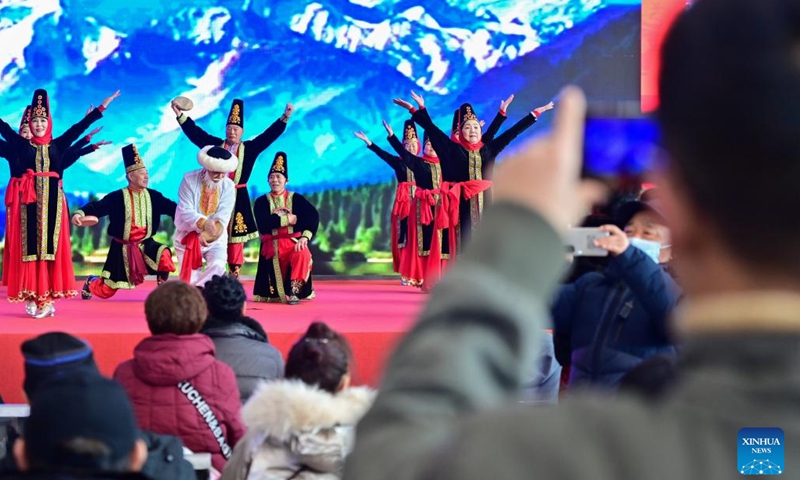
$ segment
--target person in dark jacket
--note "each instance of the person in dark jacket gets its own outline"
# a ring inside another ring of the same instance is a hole
[[[133,359],[118,365],[113,377],[122,384],[131,399],[139,427],[158,433],[176,435],[193,453],[212,453],[212,466],[221,472],[233,447],[245,433],[241,417],[241,403],[234,373],[229,366],[214,357],[215,349],[210,338],[199,333],[207,314],[206,305],[198,289],[184,282],[172,281],[158,286],[148,297],[145,303],[145,314],[152,336],[144,339],[135,347]]]
[[[680,298],[681,290],[663,265],[671,259],[668,230],[664,225],[664,219],[655,205],[634,201],[622,205],[618,211],[619,222],[626,227],[624,231],[613,224],[600,227],[610,235],[597,241],[598,246],[607,250],[611,258],[604,272],[586,274],[572,284],[561,287],[557,295],[552,309],[556,342],[569,339],[568,347],[556,345],[556,351],[569,350],[571,367],[569,385],[592,384],[615,389],[621,378],[647,357],[658,354],[674,354],[675,350],[668,333],[667,319]]]
[[[42,478],[61,478],[99,476],[114,478],[124,477],[141,471],[147,459],[147,448],[144,441],[139,438],[131,404],[123,388],[115,382],[98,375],[52,378],[35,392],[31,401],[31,412],[26,422],[22,438],[15,443],[13,453],[20,472]]]
[[[44,387],[54,380],[66,381],[72,378],[82,379],[102,377],[94,361],[92,347],[82,340],[66,333],[58,332],[49,332],[25,341],[21,346],[24,362],[25,377],[23,387],[26,396],[31,399]],[[182,442],[177,437],[139,430],[139,437],[147,446],[147,458],[140,474],[152,480],[159,480],[167,478],[175,480],[194,480],[196,476],[191,464],[184,459]],[[12,451],[13,444],[19,433],[15,430],[9,434],[7,455],[0,462],[0,476],[5,477],[19,470]]]
[[[217,359],[229,365],[235,373],[242,403],[246,402],[260,382],[283,378],[284,374],[284,361],[280,352],[268,342],[268,337],[262,326],[255,320],[245,315],[246,301],[246,294],[243,286],[234,276],[213,276],[202,291],[208,309],[209,315],[200,332],[210,337],[214,343]]]

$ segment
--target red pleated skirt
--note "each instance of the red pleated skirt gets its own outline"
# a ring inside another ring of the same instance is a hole
[[[14,236],[7,235],[8,268],[4,268],[4,280],[8,280],[8,298],[9,302],[35,301],[40,305],[56,299],[68,298],[76,296],[75,282],[70,235],[70,222],[67,202],[63,198],[61,225],[58,243],[56,249],[55,260],[42,260],[23,262],[22,257],[20,217],[20,205],[17,201],[16,221],[14,225],[16,232]],[[16,245],[8,248],[9,244],[8,240],[13,238]]]

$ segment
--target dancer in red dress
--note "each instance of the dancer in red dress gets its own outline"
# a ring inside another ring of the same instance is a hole
[[[409,257],[414,253],[407,247],[408,241],[408,226],[411,202],[415,193],[415,179],[413,173],[400,157],[383,150],[372,142],[363,131],[353,132],[356,137],[364,141],[368,148],[386,163],[395,173],[397,185],[391,219],[391,243],[394,271],[401,274],[403,285],[420,286],[421,279],[417,279],[406,276],[402,271],[408,272]],[[404,143],[404,148],[413,155],[419,152],[419,143],[415,138]],[[412,126],[414,122],[408,121]]]
[[[12,135],[7,135],[8,124],[4,124],[0,133],[9,142],[23,172],[18,192],[20,205],[19,232],[8,243],[17,242],[12,250],[16,253],[18,244],[22,262],[11,260],[9,264],[8,300],[12,302],[26,302],[26,311],[37,319],[55,315],[54,300],[76,296],[70,237],[68,209],[61,182],[61,177],[65,168],[64,153],[91,124],[102,117],[102,113],[119,94],[118,90],[78,123],[56,138],[52,137],[52,119],[49,99],[46,91],[39,89],[34,93],[29,124],[33,136],[28,140],[12,131]]]

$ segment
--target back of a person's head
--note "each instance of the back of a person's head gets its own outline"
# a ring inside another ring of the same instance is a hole
[[[797,278],[800,274],[800,256],[797,251],[800,240],[800,192],[795,184],[800,175],[800,32],[800,0],[697,0],[672,26],[663,44],[659,82],[660,102],[658,115],[669,160],[669,169],[677,183],[677,194],[689,205],[684,210],[691,211],[737,260],[754,272],[781,272]]]
[[[286,379],[298,379],[309,385],[317,385],[320,389],[333,393],[338,391],[344,377],[349,374],[350,365],[352,354],[348,343],[344,337],[330,329],[325,323],[315,322],[310,325],[305,335],[290,350],[286,364],[285,375]]]
[[[203,297],[197,288],[181,281],[171,281],[158,286],[147,298],[145,304],[145,314],[150,331],[153,335],[166,334],[188,335],[199,332],[207,317],[207,309]]]
[[[26,341],[21,346],[21,351],[24,359],[25,377],[23,387],[26,395],[29,399],[35,394],[40,385],[56,379],[94,375],[99,375],[91,347],[84,341],[66,333],[60,332],[49,332]]]
[[[246,299],[246,294],[243,286],[239,280],[232,276],[226,275],[220,276],[216,275],[204,285],[202,294],[206,302],[209,314],[213,317],[219,320],[224,320],[238,318],[242,316],[243,309]]]
[[[147,455],[146,445],[140,440],[131,404],[123,388],[114,381],[98,375],[84,378],[53,380],[42,385],[32,397],[30,415],[26,421],[22,439],[14,446],[14,454],[20,469],[27,472],[56,473],[69,473],[83,475],[102,473],[117,473],[141,470]]]

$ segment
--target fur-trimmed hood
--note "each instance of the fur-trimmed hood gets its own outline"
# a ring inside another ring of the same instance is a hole
[[[261,384],[243,408],[242,415],[250,433],[267,435],[279,441],[287,441],[293,434],[340,425],[355,425],[371,406],[375,396],[375,391],[366,387],[355,387],[346,389],[334,395],[298,380],[282,380]]]

